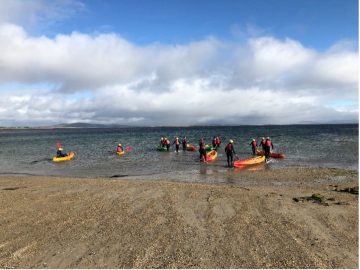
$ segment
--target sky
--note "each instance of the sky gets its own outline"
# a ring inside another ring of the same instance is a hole
[[[94,0],[90,1],[72,0],[0,0],[0,126],[37,126],[76,122],[141,126],[222,125],[249,125],[339,123],[358,123],[358,1],[350,0],[175,0]]]

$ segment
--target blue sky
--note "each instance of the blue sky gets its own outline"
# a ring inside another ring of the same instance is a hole
[[[54,0],[2,0],[0,12],[0,91],[3,97],[0,103],[0,125],[30,125],[34,123],[54,124],[61,122],[84,122],[147,125],[240,124],[358,123],[358,2],[351,0],[182,0],[114,0],[110,1]],[[209,107],[217,109],[209,112]]]
[[[140,44],[155,42],[168,43],[184,43],[200,39],[211,35],[221,38],[232,39],[237,37],[236,29],[245,32],[248,24],[259,32],[254,34],[270,34],[280,38],[290,37],[300,41],[306,46],[322,50],[326,49],[338,40],[345,39],[350,39],[357,43],[358,37],[358,1],[354,0],[251,0],[179,0],[94,0],[84,2],[84,8],[75,16],[64,22],[52,25],[47,29],[42,29],[49,34],[70,33],[74,30],[87,33],[100,32],[116,32],[133,42]]]

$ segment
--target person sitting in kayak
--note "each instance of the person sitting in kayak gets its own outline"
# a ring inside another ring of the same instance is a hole
[[[265,144],[266,140],[265,137],[262,137],[262,139],[259,145],[260,146],[261,146],[263,151],[265,152]]]
[[[116,152],[123,152],[123,149],[122,144],[118,144]]]
[[[59,147],[57,150],[56,157],[65,157],[69,155],[65,152],[62,152],[65,150],[63,148]]]
[[[186,136],[184,136],[182,140],[182,145],[184,152],[186,150],[187,142]]]
[[[265,159],[267,162],[270,156],[271,149],[273,149],[273,144],[270,138],[271,137],[267,137],[265,143],[265,151],[264,149],[265,155]]]
[[[199,148],[200,158],[200,162],[203,159],[205,163],[207,161],[206,154],[205,142],[203,138],[202,137],[199,141]]]
[[[168,152],[170,148],[170,146],[171,144],[169,139],[167,138],[165,138],[165,145],[167,149]]]
[[[180,141],[178,137],[176,137],[173,143],[174,145],[175,143],[176,151],[177,153],[179,151]]]
[[[255,139],[252,139],[251,143],[250,144],[252,148],[252,151],[253,155],[256,155],[256,150],[257,144]]]
[[[233,159],[234,153],[236,156],[236,154],[233,144],[234,143],[232,139],[230,139],[229,142],[225,148],[225,152],[227,156],[227,161],[228,167],[233,167]]]

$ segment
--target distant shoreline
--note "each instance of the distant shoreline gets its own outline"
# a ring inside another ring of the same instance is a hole
[[[41,126],[29,127],[25,126],[13,127],[0,127],[0,130],[40,130],[63,129],[100,129],[105,128],[103,129],[110,128],[118,129],[129,128],[198,128],[205,127],[203,128],[220,127],[265,127],[288,126],[330,126],[328,125],[335,126],[348,126],[359,125],[359,123],[308,123],[303,124],[287,124],[281,125],[277,124],[271,125],[273,124],[259,125],[192,125],[176,126],[178,125],[170,126],[161,126],[163,125],[155,126],[139,126],[117,125],[104,125],[84,124],[77,126],[73,124],[69,124],[50,126]]]

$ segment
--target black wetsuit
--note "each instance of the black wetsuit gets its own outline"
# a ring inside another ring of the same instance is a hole
[[[185,138],[182,140],[182,145],[184,152],[186,149],[187,142]]]
[[[228,167],[232,167],[233,165],[233,158],[234,154],[236,154],[234,149],[233,144],[229,143],[225,148],[225,152],[227,156],[227,161]]]

